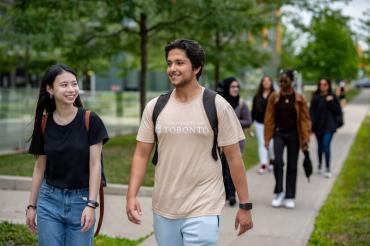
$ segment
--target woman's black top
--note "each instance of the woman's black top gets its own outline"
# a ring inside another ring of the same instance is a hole
[[[267,105],[269,95],[267,98],[266,96],[266,98],[261,95],[257,96],[256,94],[253,99],[252,112],[252,121],[255,121],[262,124],[264,123],[264,119]],[[271,93],[270,94],[271,96]]]
[[[336,131],[338,125],[336,120],[336,116],[341,116],[342,112],[340,104],[338,97],[333,94],[332,93],[333,99],[329,101],[326,100],[326,96],[318,95],[313,95],[311,100],[310,109],[309,108],[312,124],[312,131],[316,133],[316,134],[320,134],[329,131]]]
[[[44,177],[49,185],[64,189],[77,189],[89,187],[89,147],[100,142],[106,143],[109,140],[107,131],[101,119],[92,111],[90,115],[90,122],[89,131],[85,128],[84,109],[79,108],[75,118],[68,125],[58,125],[54,120],[51,113],[48,118],[45,130],[44,141],[41,148],[40,153],[36,153],[33,140],[30,146],[29,153],[36,154],[47,155],[47,160]]]
[[[297,112],[295,106],[295,94],[293,93],[289,95],[281,95],[278,102],[275,104],[276,110],[275,121],[277,130],[288,131],[292,131],[297,129]]]

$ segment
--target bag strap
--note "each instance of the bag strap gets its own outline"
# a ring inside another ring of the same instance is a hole
[[[99,233],[102,225],[104,214],[104,188],[103,190],[104,184],[103,177],[101,174],[101,180],[99,190],[99,202],[100,206],[99,211],[99,217],[96,229],[94,235],[94,237],[98,236]],[[90,117],[91,111],[87,110],[84,112],[84,116],[85,128],[88,133],[90,129]],[[101,171],[102,169],[104,167],[101,167]],[[102,159],[102,154],[101,157]]]
[[[99,217],[96,229],[94,235],[94,237],[98,236],[99,233],[102,225],[104,214],[104,195],[103,184],[101,180],[99,191],[99,200],[100,206],[99,213]]]
[[[152,162],[155,166],[158,162],[158,137],[156,133],[156,123],[159,115],[169,100],[173,90],[170,91],[163,94],[158,97],[157,101],[153,110],[152,119],[154,127],[155,147],[155,151],[152,160]]]
[[[42,116],[41,123],[41,132],[43,138],[45,134],[46,125],[48,116],[48,115],[45,111]]]
[[[87,110],[83,113],[85,114],[84,116],[85,128],[87,132],[89,132],[90,126],[90,115],[91,111]],[[48,114],[46,113],[45,112],[42,116],[41,123],[41,131],[43,138],[45,134],[46,125],[48,117]]]
[[[214,137],[212,151],[212,156],[215,161],[219,160],[218,159],[218,153],[217,155],[218,148],[217,144],[218,134],[218,122],[217,111],[215,103],[215,99],[217,94],[216,92],[205,88],[203,96],[203,105],[208,119],[212,128]]]
[[[87,132],[89,132],[90,126],[90,115],[91,111],[87,110],[86,109],[84,117],[85,119],[84,118],[85,124],[85,128]]]
[[[100,206],[99,213],[99,217],[96,230],[95,229],[94,237],[96,237],[99,233],[102,225],[104,214],[104,194],[103,185],[103,181],[101,178],[101,181],[99,189],[99,202]],[[91,111],[87,110],[85,110],[84,115],[84,120],[86,132],[88,133],[90,129],[90,115]],[[48,116],[45,112],[42,117],[41,124],[41,131],[43,138],[45,134],[46,125],[48,117]]]

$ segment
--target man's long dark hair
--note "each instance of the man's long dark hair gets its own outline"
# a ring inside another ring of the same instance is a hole
[[[77,73],[66,65],[62,64],[56,64],[47,69],[47,70],[43,76],[41,82],[37,104],[35,112],[33,132],[30,139],[33,143],[35,147],[36,157],[40,153],[43,136],[42,137],[41,126],[42,117],[44,113],[50,115],[55,111],[56,107],[55,100],[47,91],[47,84],[52,88],[56,77],[64,72],[68,72],[72,74],[77,77]],[[75,107],[83,107],[83,105],[79,95],[78,95],[74,103]]]

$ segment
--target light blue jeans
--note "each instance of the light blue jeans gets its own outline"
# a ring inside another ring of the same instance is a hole
[[[50,185],[44,180],[40,188],[37,206],[38,241],[38,246],[54,246],[75,245],[88,246],[93,245],[93,226],[88,232],[81,232],[81,215],[87,203],[88,197],[88,189],[60,189]]]
[[[218,238],[219,224],[219,216],[215,215],[211,216],[204,216],[191,218],[179,219],[168,219],[159,215],[154,213],[154,230],[157,243],[160,246],[213,246],[217,245]]]

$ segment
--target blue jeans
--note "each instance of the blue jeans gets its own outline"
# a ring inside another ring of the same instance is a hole
[[[61,189],[50,185],[44,180],[40,188],[37,206],[38,241],[38,245],[41,246],[47,245],[47,246],[80,245],[93,245],[93,237],[94,227],[91,227],[89,231],[85,232],[81,232],[81,215],[87,203],[89,196],[88,188],[84,189]]]
[[[331,142],[334,134],[335,133],[331,131],[329,132],[325,132],[321,134],[316,134],[317,141],[318,145],[318,153],[319,165],[319,169],[321,169],[322,161],[322,157],[323,153],[325,155],[326,167],[327,171],[330,171],[330,157],[331,159],[330,148]]]
[[[168,219],[159,215],[154,213],[154,226],[155,236],[158,246],[196,246],[200,245],[205,246],[216,246],[218,241],[219,221],[219,216],[215,215],[190,218],[178,219]]]

